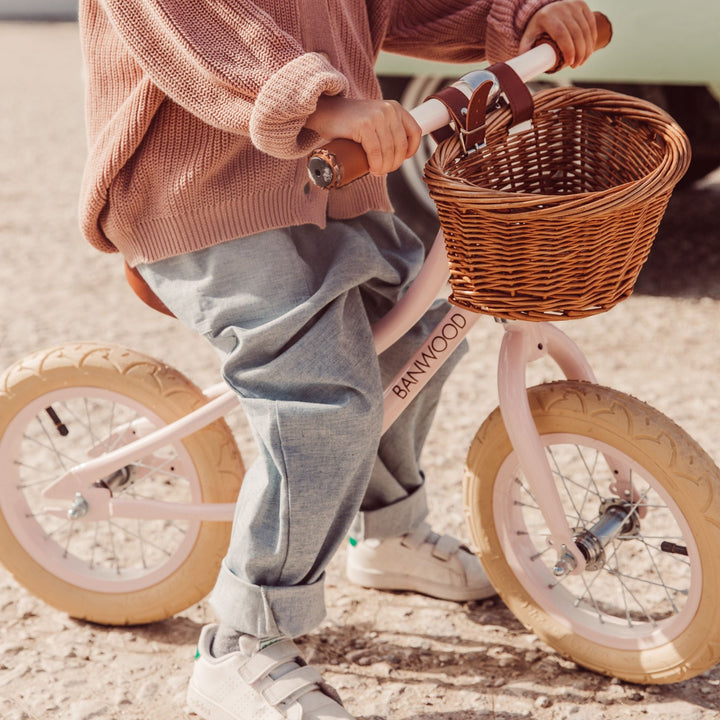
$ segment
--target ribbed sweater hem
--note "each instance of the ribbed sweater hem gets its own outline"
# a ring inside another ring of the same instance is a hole
[[[113,238],[114,245],[130,266],[159,260],[176,255],[194,251],[271,229],[309,224],[324,228],[328,218],[345,219],[358,216],[371,211],[391,211],[392,207],[382,183],[362,181],[337,192],[342,194],[342,202],[335,202],[332,193],[313,190],[311,197],[304,202],[290,196],[286,188],[270,189],[266,193],[237,198],[221,207],[215,206],[134,223],[109,212],[102,225],[104,235]]]

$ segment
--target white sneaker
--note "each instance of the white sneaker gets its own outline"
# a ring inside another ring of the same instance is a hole
[[[326,684],[316,670],[305,664],[298,648],[292,640],[284,638],[259,650],[255,639],[249,655],[241,650],[216,658],[211,653],[212,642],[217,630],[217,625],[208,625],[202,630],[198,646],[198,652],[187,694],[187,705],[189,710],[207,720],[355,720],[344,708],[335,690]],[[241,640],[251,640],[250,636],[242,636]],[[241,648],[250,644],[241,642]]]
[[[381,540],[369,539],[356,543],[352,541],[348,550],[346,571],[349,580],[356,584],[376,589],[412,591],[447,600],[462,601],[487,598],[496,594],[477,557],[458,540],[447,535],[440,536],[432,531],[428,523],[424,523],[405,536]]]

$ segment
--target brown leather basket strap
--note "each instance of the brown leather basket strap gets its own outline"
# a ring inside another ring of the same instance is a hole
[[[450,86],[428,97],[440,100],[446,107],[457,129],[461,134],[463,145],[467,149],[481,145],[484,141],[487,102],[493,83],[488,80],[477,87],[469,100],[458,88]],[[496,63],[488,68],[489,72],[495,75],[511,106],[513,117],[513,124],[517,124],[533,117],[533,100],[530,92],[525,84],[510,66],[503,63]],[[453,134],[452,128],[448,125],[431,134],[438,143]]]
[[[452,120],[458,128],[464,126],[463,116],[468,104],[468,99],[466,95],[456,87],[450,86],[444,88],[436,93],[430,95],[426,100],[431,98],[436,99],[443,103],[447,108]],[[450,124],[449,124],[431,133],[434,140],[438,143],[454,134]]]
[[[508,65],[504,63],[496,63],[489,67],[488,71],[494,74],[497,78],[504,93],[508,99],[512,111],[513,121],[513,126],[532,118],[533,116],[534,105],[532,95],[526,85],[513,69]]]
[[[473,92],[468,105],[467,114],[465,121],[465,134],[461,138],[466,151],[470,148],[482,145],[485,139],[485,122],[487,110],[488,98],[493,85],[492,80],[487,80],[479,85]]]
[[[162,301],[151,289],[135,267],[131,267],[125,262],[125,274],[127,282],[138,297],[146,304],[153,309],[169,316],[175,317]]]

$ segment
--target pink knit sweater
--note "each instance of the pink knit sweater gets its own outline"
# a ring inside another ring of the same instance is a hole
[[[99,250],[122,253],[129,265],[148,262],[273,228],[309,223],[324,227],[327,217],[349,218],[370,210],[391,210],[383,179],[368,177],[343,189],[327,192],[308,185],[304,157],[322,139],[303,127],[321,94],[341,94],[353,98],[380,97],[373,67],[380,49],[439,60],[459,61],[504,59],[513,53],[530,15],[552,0],[207,0],[80,0],[80,23],[87,74],[87,127],[89,151],[81,192],[80,215],[83,234]]]

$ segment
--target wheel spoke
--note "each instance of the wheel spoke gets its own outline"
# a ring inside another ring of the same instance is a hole
[[[639,482],[636,473],[633,481],[637,495],[632,503],[626,503],[626,513],[629,518],[642,506],[654,521],[640,520],[634,531],[616,534],[605,549],[605,559],[597,571],[586,571],[579,576],[570,574],[560,578],[552,577],[551,570],[556,561],[557,553],[548,543],[550,534],[544,521],[541,510],[527,481],[521,476],[515,476],[514,484],[517,488],[513,502],[514,511],[525,519],[515,532],[516,537],[530,539],[533,550],[527,554],[530,562],[543,562],[548,570],[548,588],[555,592],[569,593],[573,607],[591,612],[597,623],[606,627],[609,620],[622,621],[627,628],[656,627],[659,621],[683,611],[676,598],[687,597],[685,569],[690,567],[689,560],[681,555],[674,555],[660,567],[657,558],[669,556],[658,547],[664,541],[684,548],[684,537],[668,513],[668,509],[648,484]],[[603,454],[596,449],[577,444],[547,448],[548,459],[565,507],[565,514],[571,527],[588,531],[595,526],[604,511],[606,498],[599,488],[607,483],[608,491],[612,476],[603,461]],[[685,570],[679,575],[668,562]],[[666,527],[671,531],[661,533],[656,531]],[[645,525],[652,530],[645,536]]]
[[[131,538],[139,541],[143,545],[154,549],[168,557],[172,554],[167,549],[167,548],[157,543],[152,542],[147,539],[143,539],[142,534],[138,532],[133,532],[127,527],[116,522],[109,521],[110,528]]]
[[[153,573],[173,556],[179,546],[186,542],[193,523],[183,520],[140,519],[126,520],[121,518],[90,522],[81,516],[75,519],[64,519],[47,510],[42,491],[62,473],[92,457],[117,449],[135,437],[132,427],[142,419],[136,410],[119,401],[80,395],[76,398],[64,398],[44,403],[22,432],[19,449],[13,460],[17,488],[27,506],[26,520],[37,524],[48,552],[54,546],[58,557],[76,572],[120,579],[128,574]],[[174,446],[169,445],[152,456],[152,463],[146,458],[131,467],[128,483],[117,488],[113,493],[139,500],[187,503],[191,500],[190,485]]]
[[[50,455],[56,460],[56,464],[60,471],[65,471],[70,466],[77,464],[74,458],[59,450],[55,446],[53,441],[42,422],[38,419],[43,434],[49,442],[46,444],[33,435],[25,434],[22,439],[37,446],[36,450],[40,451],[43,450],[49,451]],[[63,463],[64,459],[68,464]]]

